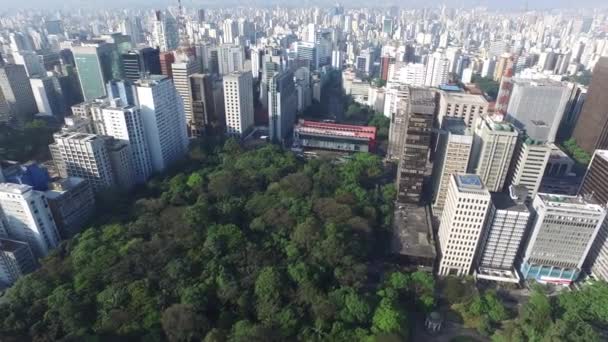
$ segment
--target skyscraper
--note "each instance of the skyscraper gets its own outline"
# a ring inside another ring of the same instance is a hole
[[[437,52],[429,56],[426,67],[425,82],[425,86],[430,87],[436,87],[443,84],[446,84],[449,78],[449,60],[442,54]]]
[[[478,174],[488,189],[493,192],[501,191],[505,184],[510,165],[517,142],[518,137],[518,133],[510,123],[486,116],[479,119],[476,125],[473,146],[471,154],[471,161],[469,164],[469,172]]]
[[[533,222],[529,239],[523,255],[523,259],[520,270],[525,279],[533,279],[542,283],[552,283],[568,285],[577,279],[586,258],[605,218],[606,212],[605,207],[589,202],[581,197],[538,193],[532,204],[535,213],[535,217]]]
[[[174,15],[168,10],[164,12],[158,11],[155,12],[155,19],[153,23],[153,37],[156,47],[160,49],[161,52],[171,51],[177,49],[179,45],[179,39],[178,24]]]
[[[22,65],[8,64],[0,68],[0,122],[4,122],[15,123],[19,125],[23,125],[33,117],[37,112],[37,107],[28,77]]]
[[[225,106],[226,128],[226,134],[241,137],[253,127],[254,121],[253,90],[253,79],[250,72],[234,72],[225,76],[223,80],[224,84]]]
[[[450,178],[450,183],[438,233],[441,256],[438,275],[443,276],[451,275],[462,276],[470,274],[473,267],[476,253],[480,242],[485,221],[491,199],[490,194],[479,176],[472,174],[453,174]]]
[[[512,167],[507,184],[525,186],[528,192],[528,198],[533,199],[538,191],[548,163],[552,150],[552,145],[546,143],[541,141],[536,141],[528,137],[521,137],[520,141],[514,152],[512,163]]]
[[[154,74],[158,75],[161,74],[160,56],[160,52],[158,49],[150,48],[145,48],[138,50],[132,50],[122,55],[122,66],[124,73],[126,79],[134,81],[142,77],[146,74]]]
[[[571,89],[564,84],[546,79],[536,80],[529,80],[512,78],[513,85],[507,109],[507,114],[506,118],[511,122],[519,129],[525,131],[527,136],[537,141],[554,142],[560,123],[565,111],[571,95]]]
[[[517,256],[523,241],[531,214],[525,203],[527,196],[527,188],[511,186],[508,192],[497,192],[491,194],[491,202],[480,247],[479,261],[476,272],[476,277],[487,280],[518,283],[520,279],[515,264]]]
[[[228,74],[235,71],[244,71],[244,55],[243,48],[239,46],[225,44],[218,48],[218,57],[219,73],[222,75]]]
[[[85,100],[92,100],[106,95],[106,91],[105,87],[106,83],[113,79],[117,68],[121,67],[115,63],[118,59],[114,44],[101,42],[97,43],[88,43],[81,46],[76,46],[72,48],[82,91]]]
[[[431,131],[436,108],[436,98],[435,93],[429,90],[410,88],[409,101],[409,105],[401,106],[400,110],[407,110],[406,121],[406,133],[403,139],[403,147],[400,154],[397,175],[397,188],[398,192],[397,197],[399,201],[403,203],[420,204],[422,199],[422,191],[423,181],[426,170],[427,162],[431,139]]]
[[[191,89],[192,93],[192,123],[190,127],[190,136],[202,136],[206,128],[215,128],[223,126],[224,114],[223,92],[221,79],[214,79],[212,75],[196,73],[190,76]]]
[[[473,141],[473,133],[471,129],[467,127],[464,121],[460,118],[451,118],[447,117],[444,120],[441,134],[438,139],[437,150],[435,156],[435,160],[432,179],[433,188],[433,215],[440,217],[445,203],[449,184],[452,174],[459,173],[466,173]]]
[[[56,182],[50,183],[50,189],[45,192],[49,206],[61,237],[64,239],[70,238],[81,231],[94,213],[95,209],[95,200],[93,191],[88,181],[82,178],[73,177],[63,178]]]
[[[161,172],[175,162],[183,158],[187,154],[188,143],[186,119],[181,98],[179,96],[172,81],[168,77],[157,75],[152,75],[148,78],[139,80],[135,82],[137,100],[136,104],[140,107],[144,133],[148,142],[153,172]]]
[[[152,173],[152,167],[148,143],[144,129],[141,111],[139,107],[122,103],[119,99],[112,99],[109,106],[102,109],[103,120],[105,129],[105,134],[113,137],[119,140],[128,142],[130,146],[130,160],[132,164],[135,175],[135,183],[142,183],[146,182]]]
[[[37,258],[41,258],[45,256],[59,244],[60,238],[47,201],[43,193],[35,190],[30,186],[21,184],[5,183],[0,183],[0,209],[9,238],[28,243]]]
[[[93,134],[75,133],[55,133],[54,138],[55,142],[50,147],[51,150],[55,149],[59,152],[53,154],[54,162],[63,166],[66,170],[67,176],[83,178],[88,181],[96,192],[113,186],[116,184],[109,153],[104,138]]]
[[[573,137],[577,142],[580,147],[591,155],[596,149],[604,149],[608,148],[608,111],[605,109],[608,108],[608,96],[606,96],[606,89],[608,89],[608,57],[601,57],[595,66],[590,86],[577,123],[573,133]]]
[[[446,117],[453,117],[462,118],[467,126],[468,127],[473,128],[479,117],[486,115],[488,111],[488,101],[481,95],[469,94],[457,92],[440,91],[440,96],[438,118],[440,126],[445,116]]]
[[[190,78],[191,75],[201,72],[201,68],[198,60],[191,58],[185,58],[172,64],[173,78],[173,82],[178,93],[182,100],[185,115],[188,128],[188,132],[190,132],[194,129],[195,121],[193,117],[192,100],[192,92]]]
[[[268,92],[269,108],[269,136],[271,140],[282,142],[288,135],[291,131],[296,120],[297,102],[297,95],[295,90],[294,75],[290,69],[282,72],[276,73],[274,77],[270,80]]]
[[[599,203],[604,205],[608,205],[608,150],[596,150],[589,165],[581,186],[579,193],[582,195],[591,197]]]
[[[59,81],[55,76],[44,76],[30,79],[32,90],[36,103],[39,112],[48,115],[54,116],[59,119],[63,118],[67,111],[67,108],[66,104]]]

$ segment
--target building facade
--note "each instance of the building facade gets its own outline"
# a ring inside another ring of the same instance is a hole
[[[532,205],[535,215],[532,225],[531,231],[520,268],[521,273],[525,279],[533,279],[538,282],[568,285],[577,279],[593,243],[606,216],[606,211],[604,207],[590,202],[581,197],[538,193],[534,199]]]
[[[9,238],[25,242],[30,246],[34,254],[37,258],[41,258],[45,256],[59,244],[60,238],[56,225],[48,205],[46,197],[42,192],[36,191],[30,186],[21,184],[5,183],[0,183],[0,209]]]
[[[437,275],[444,276],[452,275],[461,276],[470,274],[473,267],[476,253],[482,234],[491,199],[490,194],[479,176],[472,174],[453,174],[450,178],[450,183],[438,233],[441,258]]]
[[[250,72],[235,72],[228,75],[224,76],[223,82],[224,86],[224,94],[225,112],[226,132],[228,135],[241,137],[249,131],[253,127],[254,123],[253,84],[252,86],[253,79]]]
[[[459,173],[466,173],[473,142],[473,134],[471,129],[467,128],[464,120],[460,118],[454,118],[446,117],[443,122],[442,134],[439,136],[435,158],[432,181],[433,187],[433,215],[440,217],[446,200],[448,188],[452,174]]]

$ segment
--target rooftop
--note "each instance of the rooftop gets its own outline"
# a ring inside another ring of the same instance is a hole
[[[85,180],[81,178],[77,177],[67,177],[69,178],[64,178],[54,182],[50,183],[50,190],[46,191],[45,194],[49,199],[53,199],[59,197],[66,192],[85,182]]]
[[[395,226],[394,233],[394,239],[392,245],[393,252],[403,255],[427,258],[435,258],[436,254],[434,242],[432,235],[430,217],[427,207],[423,206],[404,205],[396,203],[397,207],[394,214],[394,222]]]
[[[598,157],[600,157],[605,160],[608,161],[608,150],[596,150],[595,153]]]
[[[0,183],[0,192],[16,194],[23,194],[32,190],[32,187],[28,185],[24,184],[6,183]]]
[[[298,132],[303,133],[323,135],[330,135],[366,139],[375,139],[376,135],[376,127],[370,126],[361,126],[341,124],[329,123],[304,120],[300,120],[295,128]]]
[[[525,204],[516,201],[511,197],[509,193],[505,192],[496,192],[491,194],[492,202],[495,208],[500,210],[504,210],[522,212],[529,212],[528,208]]]
[[[538,193],[537,197],[541,199],[544,204],[548,207],[556,209],[562,208],[563,209],[576,209],[577,211],[584,210],[588,212],[600,212],[604,211],[604,207],[600,205],[588,200],[581,196],[573,196],[553,194],[542,193]]]
[[[472,189],[481,190],[485,188],[481,179],[478,175],[474,174],[454,174],[457,184],[459,188],[468,189]]]

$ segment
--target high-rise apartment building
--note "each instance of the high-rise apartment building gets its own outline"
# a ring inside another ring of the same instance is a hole
[[[608,111],[605,109],[608,108],[608,96],[606,96],[606,89],[608,89],[608,57],[601,57],[596,64],[592,74],[593,76],[577,123],[573,133],[573,137],[577,142],[580,147],[591,155],[596,149],[608,149]]]
[[[189,132],[192,131],[193,127],[196,123],[193,117],[192,100],[192,92],[190,78],[189,76],[200,72],[201,68],[198,60],[192,58],[188,58],[172,64],[173,78],[173,82],[178,93],[182,100],[184,111]]]
[[[402,106],[402,110],[408,110],[408,115],[399,115],[406,118],[406,130],[399,159],[397,175],[398,201],[403,203],[420,204],[422,197],[422,191],[424,176],[425,175],[431,139],[431,132],[436,109],[436,94],[430,90],[410,88],[409,104]]]
[[[106,188],[114,186],[116,184],[109,153],[106,146],[106,139],[98,135],[81,133],[71,133],[56,133],[54,136],[54,143],[49,146],[52,152],[53,158],[56,165],[62,165],[67,176],[83,178],[88,181],[96,192]]]
[[[572,91],[567,85],[546,79],[534,80],[529,80],[517,78],[512,78],[513,85],[508,105],[506,118],[511,122],[519,129],[525,131],[527,136],[537,141],[554,142],[561,121],[571,96]]]
[[[0,238],[0,288],[11,286],[21,277],[34,271],[37,265],[36,260],[28,244],[20,241],[2,238]]]
[[[159,58],[160,60],[160,64],[161,74],[171,78],[173,77],[172,66],[172,65],[175,61],[175,57],[173,53],[168,51],[166,52],[161,52]]]
[[[531,215],[530,211],[525,203],[528,194],[526,187],[511,186],[508,192],[497,192],[491,194],[491,203],[486,221],[482,242],[479,249],[480,253],[476,273],[476,278],[496,281],[518,283],[520,279],[515,263],[525,235]]]
[[[567,285],[577,279],[593,243],[606,216],[606,210],[603,206],[589,202],[581,197],[538,193],[535,198],[532,205],[535,213],[530,236],[524,253],[520,271],[525,279],[533,279],[542,283],[553,283]]]
[[[14,64],[7,64],[0,68],[0,122],[15,123],[21,125],[25,124],[29,120],[38,112],[35,100],[28,77],[23,66]]]
[[[445,117],[451,117],[462,118],[467,126],[473,128],[479,117],[486,115],[488,112],[488,102],[482,95],[470,94],[456,92],[440,91],[438,119],[440,126]]]
[[[533,199],[538,191],[548,163],[552,150],[552,145],[545,142],[536,141],[528,137],[521,137],[520,141],[514,152],[510,174],[507,184],[525,186],[528,192],[528,198]]]
[[[278,73],[271,79],[268,88],[269,114],[269,136],[271,140],[281,142],[289,135],[292,130],[296,120],[297,102],[297,96],[294,81],[294,73],[290,70]]]
[[[234,72],[223,77],[224,90],[226,134],[236,136],[242,136],[253,127],[254,121],[253,90],[253,79],[251,73],[247,72]]]
[[[440,254],[441,258],[437,275],[444,276],[451,275],[462,276],[470,274],[473,267],[478,246],[480,242],[491,199],[490,194],[479,176],[472,174],[453,174],[450,179],[445,206],[442,214],[438,233]]]
[[[182,101],[171,80],[164,76],[152,75],[148,78],[135,81],[137,104],[140,109],[144,133],[148,144],[153,172],[162,172],[169,166],[186,155],[188,146],[187,126]]]
[[[148,180],[152,173],[152,165],[141,112],[140,108],[136,106],[123,104],[119,99],[111,99],[108,107],[102,108],[102,113],[105,130],[105,134],[119,140],[129,142],[131,155],[129,159],[131,160],[134,170],[136,183],[144,183]]]
[[[471,155],[471,161],[468,168],[470,173],[474,173],[480,176],[486,187],[493,192],[498,192],[503,189],[516,145],[517,145],[518,133],[510,123],[501,120],[501,118],[494,118],[486,116],[480,118],[476,124],[474,140]]]
[[[436,87],[443,84],[446,84],[449,79],[449,59],[445,58],[445,56],[438,52],[437,52],[429,56],[426,67],[425,82],[425,86],[430,87]]]
[[[242,46],[228,45],[221,45],[218,49],[218,61],[219,73],[222,75],[228,74],[232,72],[244,70],[244,63],[245,59],[244,54]]]
[[[466,173],[473,142],[473,133],[471,129],[467,127],[463,119],[447,117],[443,120],[442,131],[439,137],[436,152],[432,179],[433,189],[433,215],[440,217],[446,200],[449,185],[452,174],[460,173],[461,174]]]
[[[0,183],[0,212],[9,238],[28,243],[34,254],[37,258],[41,258],[45,256],[54,248],[59,244],[60,238],[57,228],[50,210],[44,193],[35,190],[30,186],[22,184],[4,183]]]
[[[396,62],[388,66],[388,82],[396,82],[416,87],[421,87],[425,86],[426,68],[425,64],[419,63],[414,63]]]

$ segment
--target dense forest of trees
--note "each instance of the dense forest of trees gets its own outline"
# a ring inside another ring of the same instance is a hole
[[[118,198],[105,204],[112,213],[100,216],[100,222],[60,246],[42,265],[38,271],[23,278],[7,292],[0,307],[0,335],[3,341],[108,340],[183,341],[194,340],[217,341],[282,341],[289,340],[374,341],[379,337],[400,340],[407,338],[411,312],[428,312],[434,305],[432,276],[421,272],[405,273],[389,269],[382,273],[372,269],[370,261],[385,250],[395,192],[393,184],[379,185],[382,168],[380,158],[370,154],[358,154],[344,164],[316,161],[304,162],[272,145],[245,152],[233,140],[214,152],[197,146],[192,152],[192,162],[172,177],[152,180],[134,203]]]

